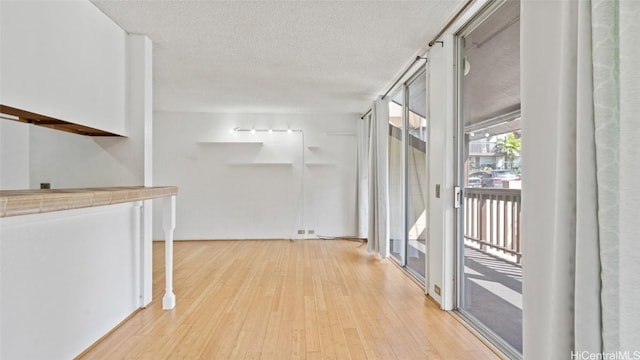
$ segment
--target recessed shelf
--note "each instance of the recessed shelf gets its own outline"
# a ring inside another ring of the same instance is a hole
[[[356,136],[356,134],[355,132],[343,131],[328,131],[327,130],[326,135],[331,136]]]
[[[195,142],[199,145],[245,145],[262,146],[264,142],[256,142],[242,141],[238,142],[224,141],[197,141],[199,142]]]
[[[305,165],[309,167],[337,167],[337,164],[335,163],[314,162],[309,162],[305,164]]]
[[[293,165],[292,163],[288,162],[256,162],[248,163],[250,162],[244,163],[239,162],[235,163],[231,162],[232,163],[227,163],[227,165],[237,167],[292,167]]]

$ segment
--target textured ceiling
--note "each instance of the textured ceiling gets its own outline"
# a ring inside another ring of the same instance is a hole
[[[276,113],[333,112],[364,112],[373,99],[384,89],[420,49],[425,49],[426,45],[454,11],[460,1],[197,1],[130,1],[92,0],[94,4],[128,32],[148,35],[154,43],[154,109],[159,110],[209,112]]]

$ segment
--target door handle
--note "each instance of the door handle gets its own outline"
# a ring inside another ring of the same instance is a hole
[[[454,208],[458,209],[459,208],[460,208],[462,200],[462,191],[460,186],[455,186],[454,189]]]

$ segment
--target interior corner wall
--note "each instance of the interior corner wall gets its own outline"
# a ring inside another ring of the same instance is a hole
[[[25,189],[29,187],[29,155],[30,151],[29,142],[29,135],[30,125],[14,121],[6,120],[0,120],[0,190],[10,190]]]
[[[175,185],[179,186],[175,240],[224,239],[283,239],[321,236],[357,236],[356,181],[356,128],[359,117],[355,114],[223,114],[156,112],[154,116],[154,182],[159,185]],[[302,132],[259,132],[255,134],[248,132],[229,133],[235,127],[247,129],[294,129]],[[154,239],[164,239],[158,206],[155,208]],[[297,235],[299,230],[314,230],[315,234]]]
[[[151,43],[145,36],[129,35],[89,1],[52,2],[2,1],[0,5],[0,41],[1,104],[128,136],[124,137],[88,137],[31,125],[19,124],[24,130],[20,130],[21,147],[29,147],[29,151],[21,152],[18,147],[2,153],[2,173],[4,178],[8,171],[28,169],[28,176],[10,175],[12,179],[20,179],[12,188],[39,188],[39,183],[50,183],[53,188],[145,185],[145,174],[151,174],[149,144],[152,118]],[[19,134],[12,124],[3,124],[2,130],[9,128],[12,134]],[[7,188],[7,183],[3,180],[0,186]]]
[[[429,67],[428,100],[430,125],[429,160],[429,217],[428,280],[429,288],[427,292],[440,304],[442,309],[449,310],[453,308],[455,290],[453,281],[455,262],[455,247],[454,230],[455,224],[453,202],[454,180],[454,75],[454,36],[445,34],[443,46],[433,46],[428,55],[430,63]],[[435,197],[435,186],[440,186],[440,198]],[[436,294],[434,288],[435,284],[441,288],[441,295]]]
[[[145,150],[150,125],[153,113],[151,107],[152,101],[150,72],[151,66],[151,45],[148,38],[138,35],[130,35],[128,42],[128,68],[129,77],[127,94],[129,95],[127,120],[129,137],[89,137],[36,126],[31,126],[29,143],[30,188],[39,188],[39,183],[48,182],[54,188],[99,187],[114,186],[138,186],[145,185],[145,174],[151,172],[144,169],[150,166],[150,152]]]
[[[0,72],[2,76],[0,83],[1,104],[74,123],[122,135],[128,135],[126,119],[127,45],[127,33],[89,1],[0,1]]]
[[[143,185],[142,163],[142,147],[137,145],[142,142],[138,138],[98,138],[79,135],[36,126],[32,126],[30,133],[30,188],[37,189],[40,183],[50,183],[52,188],[70,188]]]

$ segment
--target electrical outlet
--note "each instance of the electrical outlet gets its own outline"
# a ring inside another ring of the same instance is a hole
[[[434,290],[437,295],[440,295],[441,293],[440,287],[438,285],[434,285]]]
[[[307,234],[311,235],[315,234],[315,230],[307,230]]]
[[[304,235],[305,234],[305,230],[299,230],[296,232],[300,235]]]

